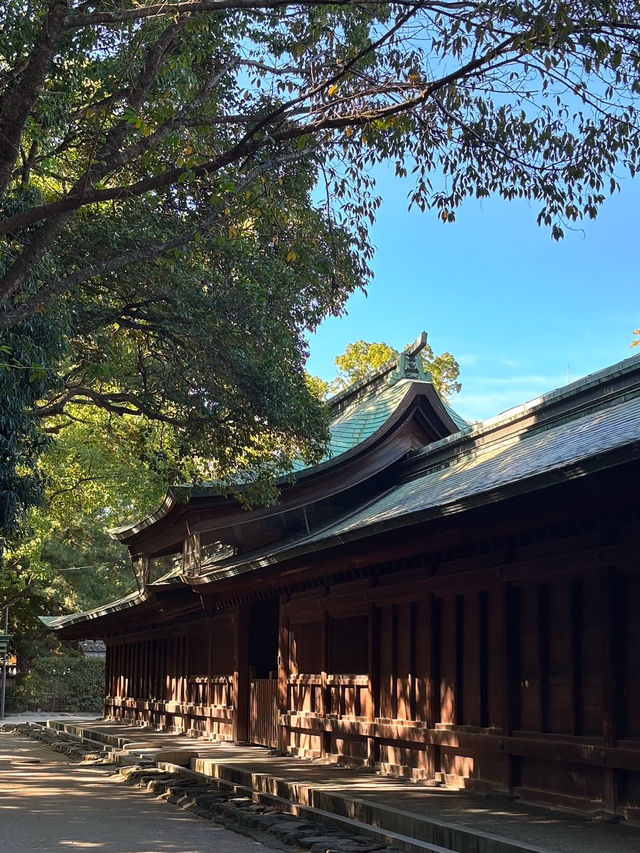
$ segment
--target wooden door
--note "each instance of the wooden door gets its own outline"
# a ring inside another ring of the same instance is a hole
[[[278,744],[277,737],[277,678],[274,673],[267,678],[252,678],[250,684],[249,742],[275,748]]]

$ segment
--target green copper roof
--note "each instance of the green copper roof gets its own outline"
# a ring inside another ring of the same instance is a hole
[[[330,439],[326,452],[318,465],[336,459],[364,442],[377,432],[394,414],[415,385],[433,386],[431,375],[426,372],[420,355],[427,342],[426,333],[422,333],[416,341],[405,350],[366,378],[337,394],[328,401],[330,425]],[[112,536],[121,539],[137,533],[164,518],[179,501],[225,494],[229,489],[218,482],[210,481],[194,486],[183,484],[170,489],[163,503],[156,512],[136,524],[123,526],[111,531]],[[459,430],[468,428],[469,424],[441,399],[443,407]],[[302,461],[293,463],[293,473],[310,472],[317,466],[310,467]],[[282,482],[288,482],[289,474],[282,476]]]
[[[425,372],[420,352],[427,340],[424,334],[408,349],[362,382],[345,390],[329,401],[329,405],[336,413],[331,415],[330,426],[331,439],[325,455],[321,461],[325,462],[350,450],[370,437],[393,415],[414,383],[433,384],[430,374]],[[460,430],[470,425],[442,400],[444,408]],[[303,470],[305,466],[301,463],[295,463],[294,471]]]
[[[392,386],[372,391],[356,403],[343,410],[330,424],[331,438],[323,462],[345,453],[364,441],[376,432],[394,413],[411,387],[411,380],[403,379]],[[305,468],[304,463],[296,463],[294,470],[298,471]]]

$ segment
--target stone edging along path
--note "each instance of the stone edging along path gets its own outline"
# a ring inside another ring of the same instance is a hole
[[[239,793],[237,789],[182,769],[162,770],[150,763],[146,766],[118,766],[118,755],[113,751],[102,750],[99,745],[89,745],[75,738],[33,723],[4,725],[0,730],[16,732],[38,740],[69,757],[73,761],[114,767],[113,781],[144,789],[151,794],[203,818],[212,820],[228,829],[245,834],[282,849],[312,853],[402,853],[397,848],[381,845],[370,839],[352,835],[294,816],[274,807],[267,806],[255,801],[249,794]],[[442,848],[427,845],[435,853],[449,853]]]

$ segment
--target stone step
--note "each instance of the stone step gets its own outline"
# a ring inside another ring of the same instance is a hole
[[[257,773],[236,764],[225,764],[223,760],[210,757],[200,757],[191,759],[191,767],[196,773],[255,792],[266,801],[290,804],[292,814],[346,828],[355,833],[368,836],[408,853],[423,851],[448,851],[452,853],[551,853],[548,849],[499,836],[479,830],[450,823],[340,792],[263,773]]]

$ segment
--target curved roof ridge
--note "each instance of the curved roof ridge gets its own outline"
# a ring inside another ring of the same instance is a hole
[[[346,407],[357,398],[377,389],[386,376],[399,368],[403,355],[413,358],[423,350],[427,343],[427,333],[423,331],[415,341],[377,370],[358,382],[352,384],[329,399],[327,403],[330,409]]]

